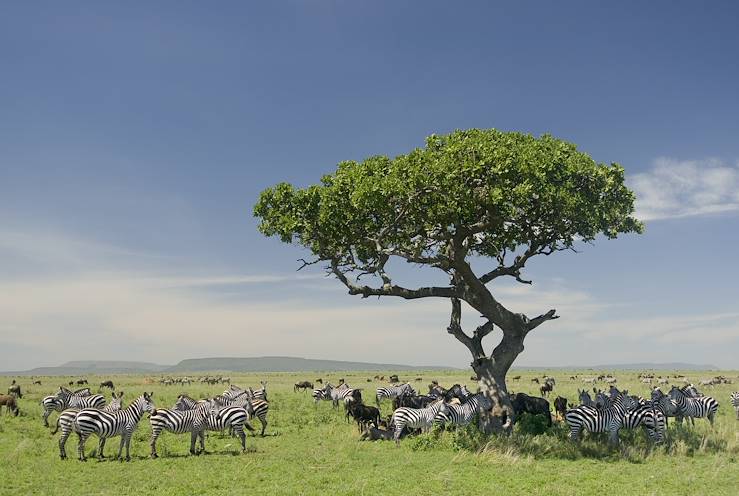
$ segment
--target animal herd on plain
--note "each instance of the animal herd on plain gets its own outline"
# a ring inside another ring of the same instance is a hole
[[[131,436],[146,412],[151,426],[150,457],[157,458],[156,443],[162,433],[190,434],[190,454],[204,453],[206,431],[226,431],[239,438],[242,453],[246,448],[246,431],[256,432],[250,421],[256,418],[261,422],[261,436],[265,434],[269,405],[265,380],[257,390],[230,384],[230,378],[201,377],[197,380],[206,383],[229,383],[229,387],[222,394],[206,399],[195,399],[181,393],[172,408],[155,408],[153,392],[144,392],[124,408],[122,391],[116,392],[112,381],[102,381],[99,387],[112,390],[112,400],[107,404],[104,396],[86,387],[73,391],[61,385],[57,392],[41,399],[43,425],[49,426],[48,418],[53,411],[59,412],[52,435],[61,432],[58,443],[60,458],[67,459],[66,443],[72,432],[78,435],[77,456],[84,461],[86,440],[94,434],[98,439],[97,457],[103,459],[105,443],[108,438],[121,436],[117,458],[130,459]],[[403,437],[439,427],[443,429],[463,427],[473,422],[480,413],[494,407],[487,395],[470,392],[465,385],[455,384],[447,389],[435,381],[428,385],[428,394],[419,394],[409,382],[400,382],[397,376],[389,376],[387,385],[374,390],[374,405],[365,404],[361,388],[353,388],[340,378],[337,386],[319,379],[294,383],[294,392],[310,390],[316,405],[322,401],[330,401],[335,409],[343,404],[346,421],[355,421],[362,440],[393,440],[398,444]],[[607,391],[592,387],[593,397],[587,389],[578,390],[578,404],[558,395],[553,403],[556,420],[566,423],[571,441],[578,442],[583,431],[607,434],[609,444],[618,444],[620,430],[643,428],[654,443],[663,442],[670,417],[680,424],[685,420],[694,425],[695,418],[706,418],[712,426],[719,406],[717,400],[700,392],[694,384],[674,385],[666,394],[659,386],[651,387],[649,398],[643,398],[618,389],[613,376],[582,377],[571,376],[569,380],[579,380],[588,385],[601,381],[609,386]],[[548,427],[553,423],[547,396],[556,388],[556,379],[546,376],[531,380],[540,385],[540,397],[511,392],[509,396],[517,419],[524,413],[544,416]],[[24,397],[21,388],[14,380],[6,395],[0,395],[0,407],[17,416],[19,412],[18,400]],[[732,382],[723,375],[699,383],[705,387]],[[384,419],[379,407],[384,400],[391,400],[393,413]],[[739,421],[739,391],[734,391],[729,398]],[[164,378],[160,383],[188,384],[190,379]],[[652,374],[640,374],[638,381],[648,384],[645,380],[656,379]],[[86,379],[75,381],[80,385],[88,384]],[[513,383],[518,382],[521,376],[513,376]],[[686,379],[679,375],[673,379]]]

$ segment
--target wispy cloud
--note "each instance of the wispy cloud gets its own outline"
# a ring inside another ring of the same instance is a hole
[[[643,220],[652,220],[719,213],[739,210],[739,164],[730,164],[718,159],[692,160],[682,161],[664,157],[656,159],[650,171],[632,176],[630,183],[637,196],[637,217]]]

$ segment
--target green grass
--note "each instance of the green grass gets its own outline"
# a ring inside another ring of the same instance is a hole
[[[344,416],[325,401],[315,407],[309,393],[293,393],[292,384],[301,379],[314,380],[320,373],[263,374],[230,375],[235,384],[257,386],[260,379],[267,378],[270,407],[267,437],[247,437],[248,453],[239,454],[238,440],[211,432],[206,442],[207,455],[188,456],[189,437],[164,433],[158,443],[159,460],[148,459],[150,427],[144,418],[132,441],[132,462],[76,460],[76,435],[66,444],[71,460],[59,460],[56,436],[42,425],[39,398],[51,393],[68,378],[41,378],[44,386],[31,386],[29,378],[17,378],[25,390],[20,417],[0,416],[0,494],[90,494],[113,495],[136,492],[161,495],[326,494],[476,494],[503,490],[509,494],[557,495],[590,494],[603,490],[644,494],[739,494],[739,424],[728,401],[729,392],[739,388],[738,384],[718,386],[707,392],[722,404],[713,430],[706,420],[697,420],[694,428],[670,424],[666,445],[652,448],[642,432],[622,433],[620,448],[610,449],[601,436],[587,436],[578,446],[568,441],[564,426],[557,426],[537,437],[516,431],[512,436],[485,438],[471,429],[458,432],[437,432],[403,440],[399,448],[388,442],[359,442],[356,427],[345,422]],[[224,386],[163,386],[147,383],[153,376],[109,376],[129,401],[145,390],[153,392],[158,407],[170,407],[183,390],[196,397],[220,393]],[[376,373],[323,374],[335,383],[342,376],[353,386],[365,388],[365,398],[372,398],[379,381],[365,382]],[[446,385],[459,382],[472,386],[468,373],[426,372],[417,387],[424,388],[432,378]],[[580,382],[567,380],[572,372],[554,371],[557,382],[555,393],[574,401]],[[635,373],[617,373],[619,386],[646,396],[648,387],[637,383]],[[523,379],[508,385],[517,391],[535,392],[530,380],[535,374],[517,372]],[[117,437],[107,442],[106,455],[113,455],[119,446]],[[696,382],[711,373],[685,373]],[[96,439],[87,442],[88,456],[95,450]],[[385,402],[382,413],[390,414],[390,405]],[[98,384],[102,378],[89,377],[91,384]],[[737,372],[723,372],[736,381]],[[53,413],[49,421],[56,422],[57,414]]]

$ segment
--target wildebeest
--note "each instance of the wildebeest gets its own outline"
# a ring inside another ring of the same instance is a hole
[[[550,382],[546,382],[546,383],[540,386],[540,393],[542,397],[546,397],[550,391],[551,392],[553,390],[553,386]]]
[[[17,384],[13,383],[8,389],[7,393],[16,397],[22,399],[22,394],[21,389],[19,384]]]
[[[378,408],[372,406],[368,406],[356,401],[347,402],[347,410],[346,414],[348,419],[349,416],[353,417],[357,423],[358,428],[361,432],[362,427],[366,426],[371,423],[378,424],[380,419],[380,412]]]
[[[563,397],[559,396],[554,400],[554,408],[558,419],[564,419],[566,413],[567,407],[567,399]]]
[[[39,380],[34,380],[33,383],[35,385],[42,385],[41,381]]]
[[[323,382],[322,378],[317,378],[315,381],[316,383],[323,384]]]
[[[299,389],[300,389],[304,391],[309,389],[313,389],[314,386],[312,382],[306,381],[301,381],[294,384],[294,392],[295,392]]]
[[[9,413],[12,412],[16,416],[18,416],[19,412],[17,405],[16,396],[8,394],[10,395],[0,395],[0,413],[2,409],[2,406],[6,406]]]
[[[533,397],[523,393],[516,393],[511,396],[511,402],[516,416],[519,416],[523,412],[536,415],[537,414],[544,415],[547,419],[549,427],[552,423],[551,415],[548,401],[542,398]]]
[[[100,383],[100,387],[101,389],[104,387],[110,388],[111,390],[115,390],[115,388],[113,383],[111,380],[107,380]]]
[[[533,383],[539,384],[540,382],[538,378],[532,378],[531,381]]]
[[[390,378],[389,379],[390,383],[399,383],[400,381],[397,375],[392,375],[388,377]]]
[[[87,379],[85,379],[83,378],[76,381],[76,384],[79,385],[87,385],[88,383]]]
[[[521,377],[519,374],[518,376],[514,376],[512,379],[513,381],[517,381],[521,379]]]

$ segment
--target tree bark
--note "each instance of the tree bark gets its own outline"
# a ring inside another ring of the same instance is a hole
[[[507,370],[503,370],[492,358],[485,357],[473,361],[471,365],[479,380],[480,391],[492,401],[493,406],[491,410],[481,412],[479,423],[479,428],[484,434],[503,433],[510,433],[515,419],[515,415],[507,389],[505,378]]]

